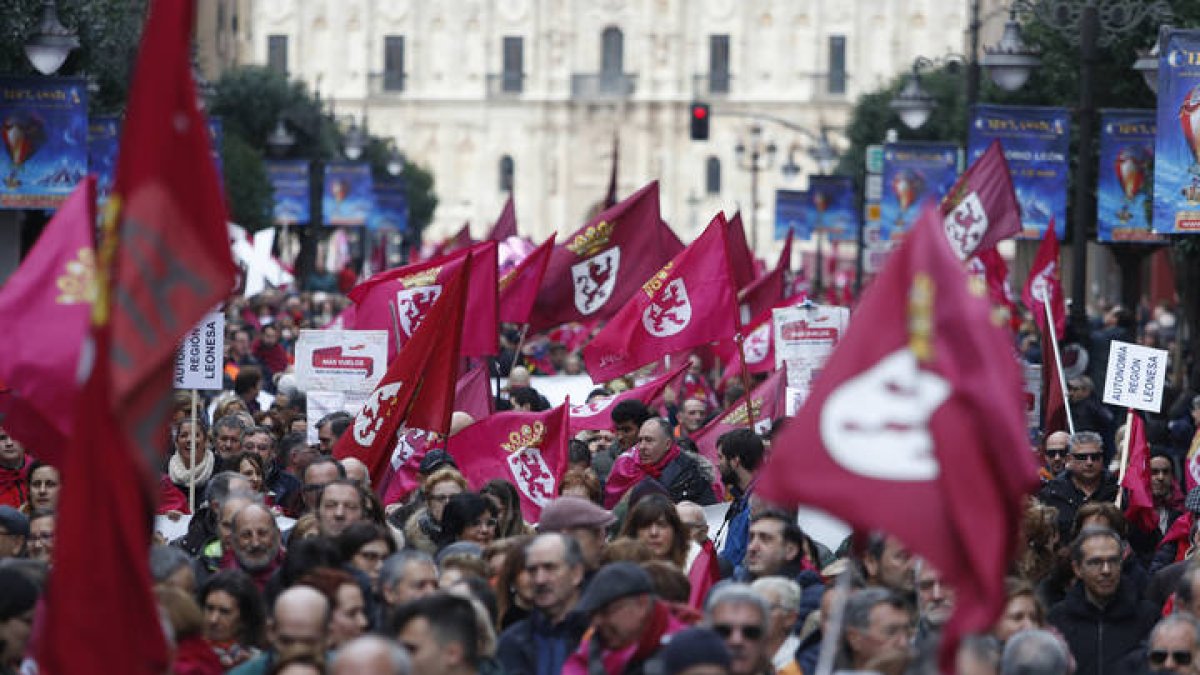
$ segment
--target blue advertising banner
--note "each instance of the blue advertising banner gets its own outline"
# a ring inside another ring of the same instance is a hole
[[[911,142],[885,145],[883,155],[883,194],[880,202],[881,234],[884,239],[892,239],[907,232],[917,217],[922,202],[931,197],[939,200],[953,186],[958,174],[958,159],[959,149],[956,144]]]
[[[280,160],[264,162],[267,175],[273,189],[274,197],[273,213],[275,222],[280,225],[291,225],[310,222],[309,195],[309,162],[305,160]]]
[[[406,232],[408,228],[408,206],[406,188],[404,181],[397,179],[375,184],[375,207],[367,227],[373,230],[382,230],[389,229],[399,232]]]
[[[331,162],[325,166],[325,186],[323,204],[325,224],[329,226],[363,226],[367,224],[374,206],[372,175],[368,164],[364,162]]]
[[[1200,30],[1164,30],[1160,36],[1160,51],[1158,77],[1157,131],[1154,156],[1153,227],[1156,232],[1164,234],[1200,234]]]
[[[1164,243],[1168,240],[1151,229],[1153,203],[1151,195],[1156,127],[1153,110],[1101,110],[1100,147],[1097,198],[1097,222],[1098,240],[1102,242],[1127,242]]]
[[[0,209],[32,209],[55,208],[61,204],[88,170],[87,147],[88,133],[86,81],[74,78],[7,78],[0,78],[0,128],[4,149],[0,156]]]
[[[1000,141],[1012,174],[1013,184],[1021,210],[1023,230],[1016,239],[1041,239],[1051,219],[1056,223],[1056,234],[1061,240],[1065,233],[1068,180],[1069,132],[1069,112],[1060,108],[977,105],[968,136],[968,165],[974,162],[995,139]]]
[[[814,231],[825,232],[831,241],[856,241],[859,217],[853,180],[848,176],[811,176],[809,182],[811,209],[809,217],[810,228]]]
[[[90,118],[88,125],[88,171],[97,178],[97,199],[103,202],[111,191],[115,176],[117,155],[119,146],[120,118],[112,116]]]
[[[811,201],[807,191],[785,190],[776,190],[775,199],[775,222],[774,239],[779,240],[784,239],[789,231],[793,232],[796,239],[810,239],[812,232],[808,218],[811,207]]]

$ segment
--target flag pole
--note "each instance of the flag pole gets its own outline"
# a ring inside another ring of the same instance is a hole
[[[518,361],[523,357],[521,351],[526,338],[527,333],[529,326],[529,322],[522,325],[519,339],[515,350],[513,359],[510,370],[518,365]]]
[[[1124,480],[1126,474],[1129,457],[1129,451],[1132,432],[1132,428],[1133,408],[1127,408],[1127,412],[1125,424],[1125,433],[1122,441],[1119,465],[1118,480],[1117,484],[1119,488]],[[1124,491],[1119,489],[1115,501],[1115,505],[1119,510],[1122,505],[1122,499]]]
[[[392,322],[393,334],[393,338],[396,342],[398,352],[400,347],[400,332],[397,306],[395,301],[393,300],[388,302]]]
[[[189,469],[191,469],[189,479],[189,511],[195,514],[196,471],[195,473],[196,453],[196,440],[197,436],[196,432],[197,424],[197,389],[191,389],[191,408],[190,412],[191,420],[190,457]]]
[[[841,639],[846,607],[851,590],[851,582],[852,570],[848,568],[839,575],[833,592],[835,595],[832,603],[827,631],[823,634],[820,649],[815,675],[831,675],[833,668],[838,645]]]
[[[735,341],[738,345],[739,355],[741,361],[740,368],[741,379],[745,391],[744,395],[747,412],[747,425],[749,429],[753,431],[756,424],[755,414],[753,410],[753,400],[751,394],[752,392],[744,347],[744,338],[739,331],[735,336]]]
[[[1053,357],[1056,364],[1056,369],[1064,404],[1064,408],[1067,419],[1070,434],[1074,436],[1075,432],[1066,383],[1061,361],[1056,333],[1056,327],[1048,299],[1042,294],[1041,299],[1046,316],[1048,332],[1050,336]]]

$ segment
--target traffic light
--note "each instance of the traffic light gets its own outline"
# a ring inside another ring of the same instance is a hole
[[[690,107],[690,136],[693,141],[704,141],[709,139],[709,129],[710,107],[708,103],[693,102]]]

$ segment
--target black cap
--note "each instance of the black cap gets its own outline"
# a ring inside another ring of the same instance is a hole
[[[709,628],[687,628],[671,636],[662,651],[660,657],[665,675],[675,675],[695,666],[714,665],[729,669],[732,661],[730,653],[720,635]]]
[[[448,466],[458,469],[457,465],[451,455],[445,450],[440,448],[429,451],[420,462],[419,467],[419,473],[423,475],[428,475],[441,468]]]
[[[648,573],[635,563],[624,561],[609,564],[600,569],[588,584],[586,589],[575,609],[585,614],[591,614],[617,600],[630,596],[653,593],[653,583]]]

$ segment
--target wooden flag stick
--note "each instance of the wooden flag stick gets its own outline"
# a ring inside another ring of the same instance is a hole
[[[511,368],[515,368],[518,364],[518,361],[523,358],[521,351],[523,347],[529,326],[530,324],[526,323],[522,325],[519,339],[515,350],[513,360],[509,370],[511,374]]]
[[[1122,486],[1128,466],[1130,444],[1132,433],[1132,427],[1133,409],[1128,407],[1125,425],[1125,431],[1121,446],[1118,476],[1118,487]],[[1123,490],[1118,489],[1115,504],[1119,510],[1122,506]]]
[[[834,595],[826,632],[822,636],[818,660],[816,668],[816,675],[831,675],[840,642],[844,624],[846,606],[852,589],[850,584],[852,573],[851,569],[846,569],[839,575],[833,591]]]
[[[739,332],[735,337],[735,341],[738,347],[740,360],[741,360],[740,369],[741,379],[745,390],[744,397],[747,410],[747,427],[753,431],[756,424],[755,414],[753,408],[752,392],[744,347],[744,336]]]
[[[196,474],[195,469],[196,460],[197,416],[197,389],[191,389],[191,409],[190,413],[191,421],[190,458],[189,468],[191,469],[189,477],[189,512],[195,513]]]
[[[1047,324],[1047,331],[1050,336],[1052,348],[1052,354],[1056,364],[1056,369],[1061,391],[1064,401],[1064,406],[1070,434],[1074,436],[1075,432],[1065,378],[1062,365],[1056,333],[1056,329],[1049,302],[1044,296],[1041,298],[1046,315]]]

